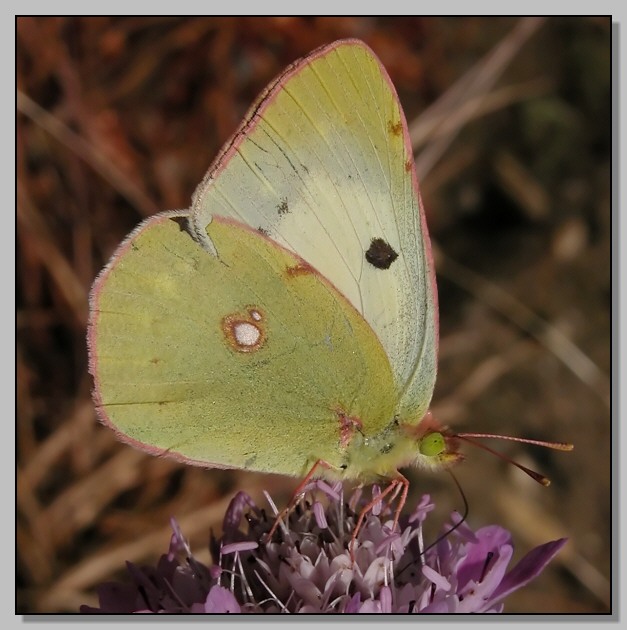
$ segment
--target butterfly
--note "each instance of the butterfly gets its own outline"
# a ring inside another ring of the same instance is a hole
[[[305,479],[353,480],[362,483],[389,482],[380,498],[400,496],[396,520],[407,495],[409,481],[398,471],[408,464],[435,470],[460,460],[455,441],[428,413],[437,373],[438,313],[434,266],[405,117],[389,75],[372,50],[359,40],[340,40],[319,49],[288,67],[261,95],[195,191],[190,209],[160,213],[144,221],[125,239],[96,280],[91,291],[88,342],[95,403],[101,420],[125,442],[156,455],[167,455],[188,464],[284,474]]]

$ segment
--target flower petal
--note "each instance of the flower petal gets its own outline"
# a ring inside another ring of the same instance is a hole
[[[259,544],[254,541],[242,541],[240,542],[230,543],[222,546],[221,551],[222,555],[226,555],[231,554],[237,552],[250,551],[258,548]]]
[[[221,586],[217,585],[212,587],[207,596],[205,604],[205,612],[210,613],[240,613],[241,611],[239,604],[230,590]]]
[[[502,599],[512,592],[525,585],[540,574],[546,566],[566,543],[568,538],[562,538],[557,540],[546,543],[537,547],[524,556],[512,570],[506,574],[498,587],[494,591],[491,601],[493,603]]]
[[[451,591],[451,583],[447,579],[432,568],[426,565],[422,567],[422,572],[424,576],[436,586],[436,589],[447,591]]]
[[[358,613],[361,606],[361,596],[360,592],[356,592],[352,597],[344,609],[344,613],[351,614]]]
[[[498,526],[490,526],[479,529],[476,533],[476,541],[468,543],[466,557],[459,566],[457,574],[459,587],[458,592],[470,581],[480,582],[486,571],[486,564],[489,560],[490,556],[497,558],[503,549],[507,546],[512,547],[511,536],[506,530]]]

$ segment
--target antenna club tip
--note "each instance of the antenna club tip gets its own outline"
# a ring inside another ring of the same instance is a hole
[[[555,450],[566,451],[570,451],[574,450],[574,444],[567,442],[546,442],[546,446]]]
[[[544,477],[538,480],[544,487],[548,487],[552,484],[551,483],[550,479]]]

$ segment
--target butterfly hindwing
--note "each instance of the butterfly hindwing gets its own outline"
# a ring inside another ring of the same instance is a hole
[[[303,476],[318,458],[340,468],[346,450],[357,429],[367,433],[378,433],[394,414],[394,381],[383,349],[359,314],[339,293],[303,261],[260,234],[228,220],[214,220],[208,230],[218,255],[209,254],[187,233],[185,213],[162,213],[142,223],[120,248],[94,285],[89,339],[98,408],[104,421],[113,427],[123,439],[155,454],[168,454],[188,462]],[[349,418],[359,418],[360,427],[351,425]]]

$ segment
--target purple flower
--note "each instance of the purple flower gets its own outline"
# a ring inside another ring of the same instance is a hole
[[[508,572],[513,549],[510,533],[495,524],[474,531],[454,513],[452,523],[445,526],[442,537],[432,546],[424,547],[423,524],[434,507],[426,494],[412,514],[402,519],[396,531],[392,531],[391,510],[387,505],[366,517],[355,542],[353,564],[348,547],[359,511],[367,502],[357,490],[347,504],[343,503],[340,484],[333,488],[322,482],[316,482],[310,486],[326,495],[326,509],[320,500],[301,501],[269,542],[265,538],[274,521],[243,492],[237,494],[225,514],[222,539],[211,538],[210,547],[214,563],[210,568],[195,559],[175,521],[168,554],[162,556],[156,567],[138,567],[128,562],[131,584],[108,583],[98,587],[100,608],[81,606],[81,612],[90,613],[164,612],[169,613],[262,613],[285,612],[318,613],[502,613],[504,598],[537,576],[565,543],[564,538],[536,547]]]

